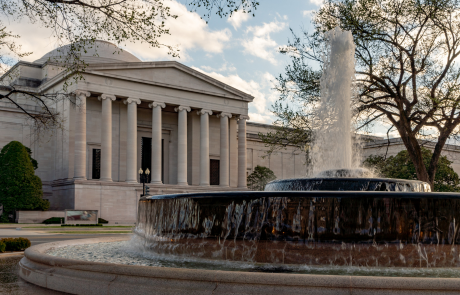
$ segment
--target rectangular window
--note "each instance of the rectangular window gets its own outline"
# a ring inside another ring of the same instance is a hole
[[[142,137],[141,142],[141,167],[144,172],[145,172],[147,168],[151,171],[151,156],[152,142],[152,138],[144,137]],[[150,183],[151,179],[151,174],[149,174],[146,180],[147,183]]]
[[[93,149],[92,152],[92,179],[100,179],[101,161],[101,149]]]
[[[220,183],[220,160],[216,160],[212,159],[210,161],[210,185],[219,185]]]

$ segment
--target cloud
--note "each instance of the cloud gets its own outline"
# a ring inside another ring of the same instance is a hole
[[[236,67],[233,67],[235,66],[229,64],[229,63],[225,61],[220,68],[215,68],[208,66],[201,66],[201,70],[202,69],[209,72],[217,71],[218,72],[232,72],[236,71]]]
[[[189,51],[198,49],[208,53],[221,53],[227,42],[231,40],[232,35],[231,31],[227,28],[220,30],[211,30],[206,22],[197,13],[188,11],[185,5],[173,0],[168,2],[171,14],[178,15],[178,19],[168,19],[165,23],[170,32],[170,35],[163,35],[159,40],[161,44],[176,45],[179,51],[181,61],[190,60]],[[167,48],[152,48],[145,44],[137,43],[135,44],[128,44],[127,48],[134,54],[145,61],[149,60],[172,59],[167,53]]]
[[[304,10],[303,12],[302,10],[302,15],[305,17],[310,17],[312,16],[314,12],[317,12],[314,10]]]
[[[248,81],[235,74],[225,75],[214,72],[208,72],[196,67],[191,67],[213,78],[251,95],[254,96],[254,101],[249,104],[249,112],[250,120],[254,122],[266,123],[268,124],[272,123],[275,119],[269,109],[271,102],[275,101],[277,97],[277,93],[272,88],[271,84],[274,79],[272,75],[267,72],[259,75],[257,81],[253,80]]]
[[[310,0],[310,4],[311,3],[317,6],[322,6],[324,4],[324,0]]]
[[[245,13],[240,10],[237,10],[239,11],[233,13],[227,20],[227,22],[231,24],[236,31],[239,27],[240,27],[242,23],[247,21],[250,17],[251,16],[249,13]]]
[[[244,40],[242,44],[244,48],[244,52],[266,60],[275,65],[277,64],[277,60],[275,58],[274,53],[278,51],[279,46],[275,41],[271,39],[270,34],[281,31],[287,27],[287,23],[276,21],[268,23],[265,23],[261,26],[248,27],[246,33],[252,36],[248,39]]]
[[[180,58],[181,62],[190,59],[189,51],[196,50],[202,50],[206,53],[221,53],[232,35],[230,29],[215,30],[211,30],[205,20],[201,19],[198,14],[187,10],[186,6],[174,0],[166,2],[170,9],[171,14],[178,15],[177,19],[168,19],[165,23],[170,32],[170,35],[163,35],[159,40],[160,43],[175,46],[179,49]],[[52,30],[38,26],[25,21],[23,22],[12,22],[8,25],[8,29],[21,37],[17,42],[23,45],[23,51],[34,51],[33,55],[23,59],[30,61],[38,59],[45,54],[57,47],[57,42],[53,35]],[[125,44],[120,44],[120,47],[125,49],[145,61],[152,60],[168,60],[172,59],[165,47],[153,48],[146,44],[138,42],[133,43],[129,42]]]

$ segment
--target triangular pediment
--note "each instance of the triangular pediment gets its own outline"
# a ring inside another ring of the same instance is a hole
[[[144,83],[150,83],[161,86],[181,89],[208,94],[214,94],[220,96],[230,97],[235,99],[252,100],[252,96],[214,79],[204,74],[194,70],[176,62],[163,62],[159,64],[153,63],[136,63],[112,65],[108,67],[104,66],[92,69],[98,73],[113,77]]]

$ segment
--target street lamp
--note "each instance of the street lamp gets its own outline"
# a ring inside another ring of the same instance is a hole
[[[144,172],[141,167],[138,172],[140,176],[140,181],[142,182],[143,186],[143,192],[141,196],[142,197],[149,194],[149,187],[147,186],[146,188],[145,183],[148,179],[148,174],[149,176],[150,172],[148,168]]]

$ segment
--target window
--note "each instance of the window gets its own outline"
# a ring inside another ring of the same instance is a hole
[[[101,161],[101,149],[93,149],[92,152],[92,179],[100,179]]]
[[[219,185],[220,183],[220,160],[215,160],[211,159],[210,162],[210,185]]]

